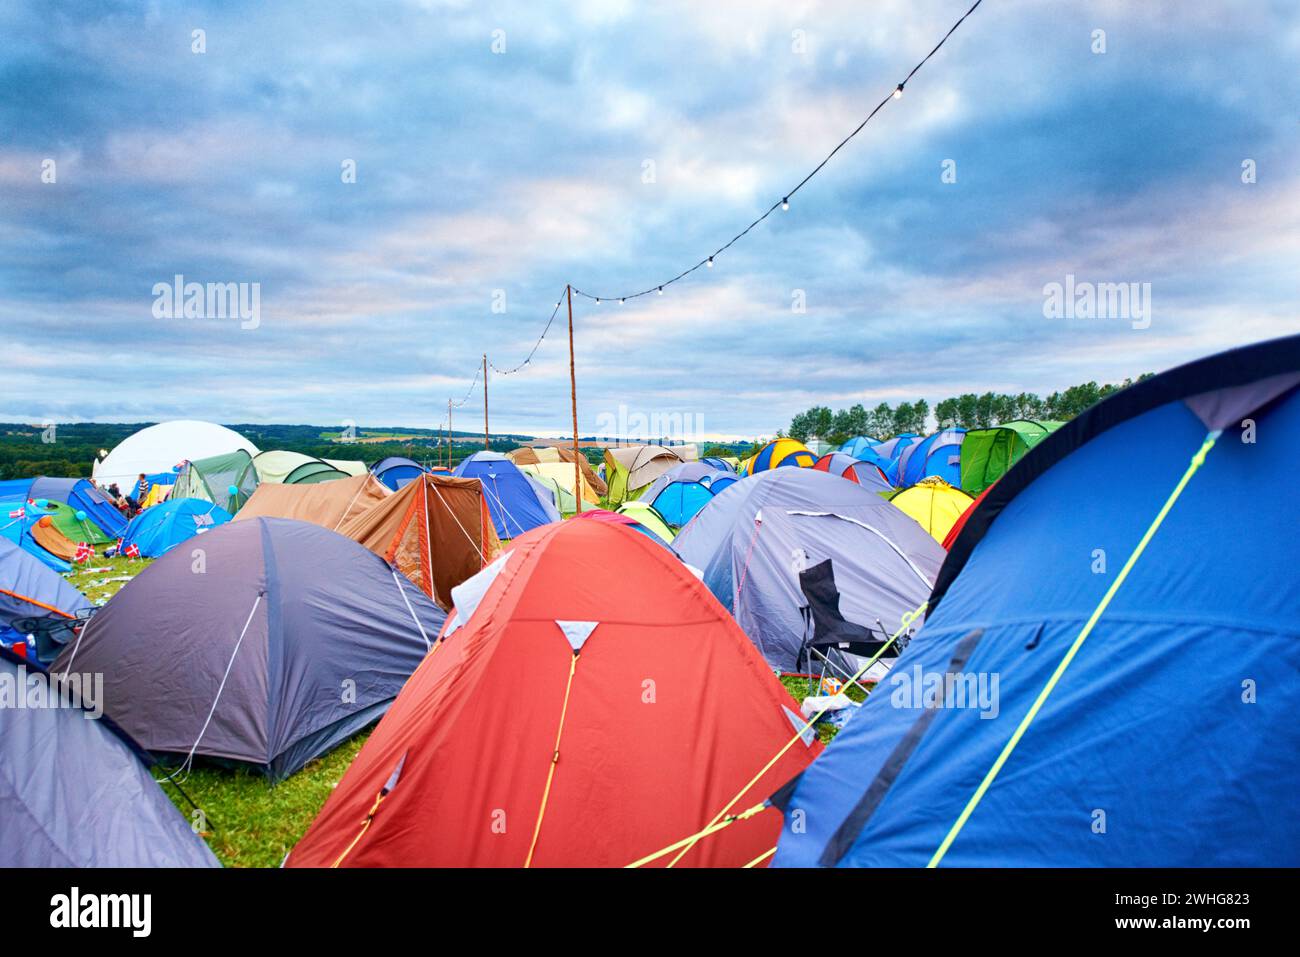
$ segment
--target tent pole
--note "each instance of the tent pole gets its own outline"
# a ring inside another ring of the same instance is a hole
[[[448,403],[447,421],[448,425],[447,432],[448,436],[447,451],[447,467],[450,472],[452,465],[452,403],[449,398]]]
[[[566,296],[568,304],[568,327],[570,354],[570,366],[573,436],[574,469],[575,475],[574,495],[575,501],[575,513],[582,513],[582,495],[581,472],[579,457],[579,446],[578,423],[576,400],[576,377],[574,355],[573,319],[572,308],[572,290],[571,285],[566,285]]]
[[[489,426],[488,413],[488,394],[487,365],[486,352],[483,355],[483,378],[484,400],[484,446],[485,450],[490,450]]]

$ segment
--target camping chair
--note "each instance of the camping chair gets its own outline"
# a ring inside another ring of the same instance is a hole
[[[805,634],[799,657],[800,665],[806,662],[811,673],[814,656],[821,662],[823,678],[827,667],[839,672],[847,681],[857,671],[842,656],[848,654],[869,658],[883,651],[882,658],[896,658],[907,642],[906,636],[902,636],[886,649],[890,637],[882,625],[878,636],[870,627],[847,621],[839,609],[840,594],[834,580],[832,560],[827,559],[799,573],[800,585],[807,603],[801,609],[805,626]]]
[[[21,634],[30,636],[34,639],[36,660],[43,668],[48,668],[58,656],[66,644],[75,639],[88,622],[91,614],[99,609],[94,609],[81,617],[71,618],[52,615],[16,619],[10,624],[13,629]]]

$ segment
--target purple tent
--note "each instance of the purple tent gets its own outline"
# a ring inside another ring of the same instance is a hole
[[[254,765],[273,779],[283,779],[381,716],[421,660],[445,619],[445,613],[405,578],[364,547],[325,528],[295,520],[262,517],[224,525],[166,554],[132,581],[99,612],[77,642],[66,647],[52,668],[104,673],[104,710],[145,747],[156,753],[191,754]]]
[[[806,665],[805,639],[809,637],[802,610],[807,604],[799,574],[829,558],[840,597],[839,610],[846,620],[890,635],[900,627],[902,616],[925,602],[945,556],[944,549],[913,520],[876,493],[840,477],[812,469],[781,468],[755,474],[718,494],[673,541],[673,548],[685,562],[702,570],[706,586],[733,614],[773,668],[790,672]]]
[[[88,720],[92,714],[75,707],[0,707],[0,819],[0,867],[218,867],[216,859],[148,773],[147,756],[108,719]],[[29,696],[40,693],[48,703],[59,695],[43,672],[9,652],[0,650],[0,681]]]

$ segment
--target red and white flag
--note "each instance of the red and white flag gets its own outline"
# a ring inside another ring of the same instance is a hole
[[[89,561],[95,556],[95,552],[91,545],[85,542],[79,542],[76,546],[76,550],[74,556],[74,562],[79,563],[84,563]]]
[[[132,543],[126,547],[124,554],[128,557],[133,558],[137,558],[140,556],[140,552],[136,544]]]
[[[24,517],[25,511],[23,508],[19,508],[8,513],[8,517],[12,519],[16,519]]]

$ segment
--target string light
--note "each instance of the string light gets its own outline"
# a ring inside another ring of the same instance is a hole
[[[617,298],[620,304],[653,292],[662,296],[665,287],[684,279],[703,266],[712,270],[714,258],[743,238],[778,208],[788,212],[791,198],[825,167],[835,155],[863,130],[882,108],[892,100],[901,99],[906,84],[938,51],[961,25],[981,4],[983,0],[976,0],[949,29],[934,47],[916,64],[902,81],[872,109],[865,119],[830,151],[824,159],[778,201],[774,203],[753,221],[710,255],[669,279],[640,291],[616,296],[597,296],[572,286],[572,294],[586,298],[600,304],[603,299]],[[523,362],[509,370],[499,370],[489,362],[489,367],[498,374],[509,375],[527,366],[539,347],[564,301],[563,296],[557,304],[541,335]],[[453,406],[463,405],[473,391],[481,371],[476,364],[475,377],[465,397]]]

